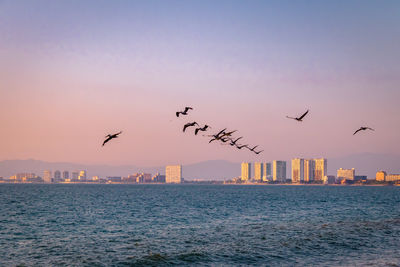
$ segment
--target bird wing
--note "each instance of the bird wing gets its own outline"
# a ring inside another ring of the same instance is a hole
[[[185,124],[183,128],[183,132],[185,132],[186,128],[190,125],[186,124]]]
[[[255,151],[256,154],[259,154],[263,152],[265,150],[262,150],[257,152]]]
[[[194,109],[191,107],[185,107],[184,113],[186,113],[188,111]]]
[[[302,119],[308,114],[309,110],[308,109],[305,113],[298,118],[300,121]]]
[[[109,137],[105,140],[104,141],[102,145],[103,146],[110,140],[113,138],[111,136]]]
[[[366,128],[373,131],[375,131],[375,130],[369,127]]]
[[[215,136],[218,136],[223,133],[224,133],[224,131],[228,128],[226,128],[222,130]]]
[[[286,116],[286,117],[291,119],[295,119],[297,118]]]
[[[360,128],[354,132],[353,135],[354,135],[363,129],[361,128]]]
[[[176,111],[176,115],[178,118],[180,113],[182,113],[178,111],[177,113]]]
[[[196,128],[195,131],[195,135],[197,135],[199,130],[200,130],[200,128]]]

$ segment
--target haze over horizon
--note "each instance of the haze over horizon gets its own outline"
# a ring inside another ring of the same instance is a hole
[[[143,2],[121,1],[66,1],[0,1],[0,118],[2,130],[0,134],[0,160],[32,158],[47,161],[98,164],[156,166],[178,162],[186,164],[213,159],[222,159],[236,162],[278,159],[326,157],[335,158],[364,152],[399,155],[400,109],[400,52],[400,1],[267,1],[217,1],[147,1]],[[237,136],[244,136],[243,142],[258,146],[265,151],[259,155],[215,143],[209,144],[207,138],[182,131],[183,123],[194,121],[214,127],[209,134],[226,127],[238,131]],[[104,135],[123,130],[120,137],[101,147]],[[191,105],[194,109],[187,117],[175,118],[175,111]],[[302,123],[284,118],[301,114],[309,108],[311,112]],[[369,126],[377,131],[351,135],[359,126]]]

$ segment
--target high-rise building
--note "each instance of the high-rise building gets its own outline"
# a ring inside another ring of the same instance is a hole
[[[63,171],[63,177],[64,181],[65,179],[69,179],[69,171]]]
[[[79,177],[79,172],[78,171],[74,171],[73,173],[72,171],[72,180],[77,181]]]
[[[54,181],[57,181],[55,182],[61,181],[61,172],[58,170],[57,169],[54,173]]]
[[[337,178],[340,179],[352,180],[353,182],[355,179],[355,170],[354,168],[350,169],[345,169],[339,168],[341,169],[337,170]]]
[[[49,183],[53,182],[52,181],[52,172],[49,170],[45,170],[44,173],[43,178],[44,182]]]
[[[328,175],[327,174],[327,159],[323,158],[319,159],[314,159],[315,164],[314,179],[316,181],[322,181],[324,176]]]
[[[264,163],[264,168],[263,181],[271,181],[272,179],[272,163],[268,162],[269,163]]]
[[[249,163],[243,162],[241,165],[241,180],[244,181],[248,181],[251,177],[251,163]]]
[[[385,181],[386,177],[386,175],[387,175],[385,171],[378,171],[376,174],[376,181]]]
[[[87,179],[87,174],[85,170],[81,170],[79,173],[79,175],[78,180],[82,181],[86,181]]]
[[[296,158],[294,159],[292,159],[292,183],[299,183],[304,181],[304,159]]]
[[[182,181],[182,166],[180,165],[168,165],[170,166],[166,166],[166,183],[181,183]]]
[[[273,181],[281,182],[285,182],[286,180],[286,161],[280,161],[274,160],[273,163]]]
[[[314,160],[310,159],[305,159],[304,162],[304,181],[306,182],[310,182],[314,181],[315,165],[315,164]]]
[[[264,164],[259,162],[255,162],[254,165],[254,180],[258,181],[262,181],[264,173]]]

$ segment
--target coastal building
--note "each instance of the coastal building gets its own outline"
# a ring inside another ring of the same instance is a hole
[[[78,171],[74,171],[73,173],[72,171],[72,179],[73,181],[77,181],[79,177],[79,172]]]
[[[294,159],[292,159],[292,183],[299,183],[304,181],[304,159],[296,158]]]
[[[250,180],[251,176],[251,163],[243,162],[241,165],[241,179],[242,181],[246,181]]]
[[[182,166],[180,165],[168,165],[170,166],[166,166],[166,183],[181,183],[182,181]]]
[[[106,177],[108,183],[120,183],[122,180],[121,176],[110,176]]]
[[[57,169],[54,173],[54,181],[57,182],[61,181],[62,180],[61,177],[61,172],[58,170]]]
[[[53,182],[52,181],[52,172],[49,170],[45,170],[44,173],[43,178],[44,182],[49,183]]]
[[[64,180],[69,179],[69,171],[63,171],[63,178]]]
[[[264,164],[259,162],[255,162],[254,165],[254,180],[258,181],[262,181],[264,173]]]
[[[272,179],[272,163],[268,162],[266,163],[264,163],[263,173],[263,177],[262,180],[265,181],[271,181]]]
[[[278,182],[286,182],[286,161],[282,161],[274,160],[273,163],[273,181]]]
[[[376,181],[381,181],[381,182],[385,181],[386,177],[386,172],[384,171],[378,171],[376,174]]]
[[[319,158],[321,159],[314,159],[315,164],[314,179],[316,181],[322,181],[324,176],[328,175],[327,174],[327,159],[323,158]]]
[[[337,170],[337,178],[340,179],[344,179],[354,181],[355,179],[355,170],[354,168],[350,169],[345,169],[339,168],[341,169]]]
[[[78,180],[81,181],[86,181],[87,179],[87,174],[85,170],[81,170],[79,173]]]
[[[166,182],[166,178],[165,175],[162,175],[158,173],[157,174],[153,176],[151,180],[153,181],[151,182],[158,183],[164,183]]]
[[[387,174],[385,180],[385,181],[390,182],[400,181],[400,174]]]
[[[306,182],[310,182],[314,181],[315,165],[315,164],[314,160],[310,159],[305,159],[304,162],[304,181]]]

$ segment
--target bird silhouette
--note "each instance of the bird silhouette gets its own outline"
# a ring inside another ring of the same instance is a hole
[[[235,130],[230,132],[225,132],[224,130],[223,135],[224,136],[228,136],[229,137],[238,130]]]
[[[239,149],[245,148],[244,147],[248,148],[248,144],[244,144],[246,145],[237,145],[235,146]]]
[[[227,128],[225,128],[216,134],[212,135],[207,135],[210,137],[214,137],[208,142],[210,143],[216,140],[220,140],[224,135],[225,131]]]
[[[302,121],[304,117],[308,114],[309,110],[306,111],[306,112],[299,117],[293,117],[285,116],[288,118],[296,120],[300,122]]]
[[[189,127],[197,125],[198,127],[198,123],[196,122],[192,122],[190,123],[186,123],[183,128],[183,132],[185,132],[186,128]]]
[[[358,132],[364,130],[368,130],[366,129],[370,130],[374,131],[375,130],[369,127],[363,127],[365,126],[361,127],[352,134],[354,135],[358,133]]]
[[[244,137],[240,137],[234,140],[231,139],[230,145],[232,146],[236,145],[236,142]]]
[[[190,110],[194,110],[193,109],[192,107],[185,107],[184,111],[178,111],[177,110],[176,115],[178,118],[180,114],[183,115],[188,115],[188,113],[186,113]]]
[[[199,134],[198,133],[198,131],[205,131],[211,126],[205,125],[201,128],[200,127],[195,129],[195,135]]]
[[[114,138],[118,138],[118,135],[122,133],[122,131],[118,132],[120,133],[111,134],[113,135],[109,134],[104,138],[106,138],[103,143],[102,146],[103,146],[109,141]]]
[[[254,152],[255,148],[257,148],[259,146],[257,145],[252,148],[250,148],[248,147],[249,150]]]
[[[260,150],[262,151],[254,151],[254,153],[258,155],[259,154],[265,150]]]

